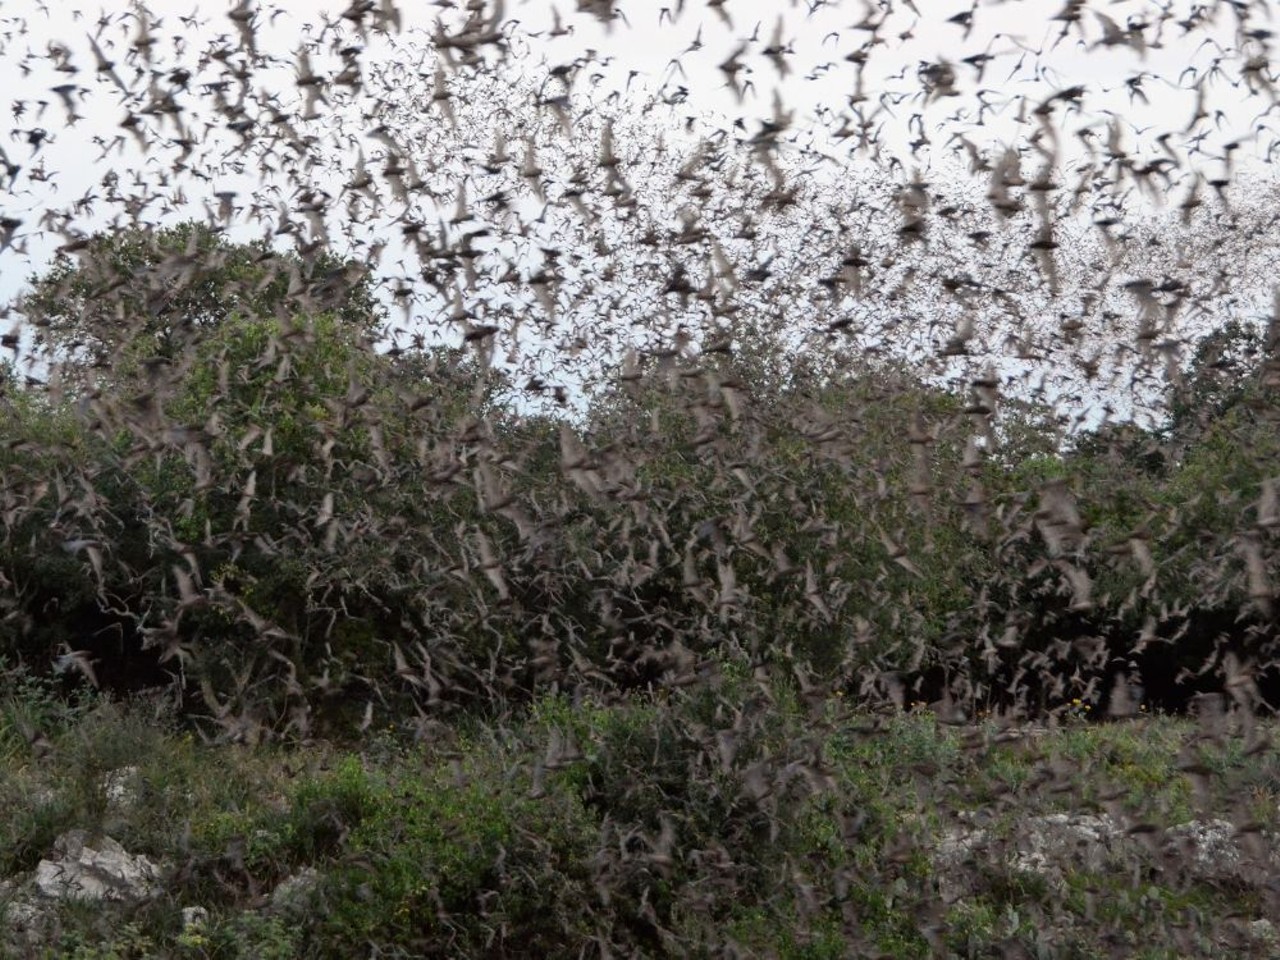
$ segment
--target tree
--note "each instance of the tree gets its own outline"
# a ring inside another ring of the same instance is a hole
[[[384,320],[363,266],[319,249],[306,258],[274,250],[263,240],[238,245],[207,224],[191,221],[163,229],[135,229],[93,236],[75,258],[62,252],[49,270],[30,279],[30,291],[20,300],[20,308],[35,330],[38,357],[52,366],[63,384],[77,392],[93,383],[101,385],[134,381],[157,362],[177,363],[191,337],[217,327],[232,315],[285,318],[299,311],[310,313],[334,312],[347,327],[372,342],[382,334]]]
[[[1169,406],[1169,433],[1176,444],[1186,444],[1233,408],[1274,402],[1263,388],[1264,337],[1257,328],[1232,319],[1197,342],[1185,380],[1173,390]]]
[[[458,526],[477,520],[467,461],[483,443],[503,380],[450,349],[377,352],[371,343],[382,321],[364,274],[322,254],[309,262],[253,244],[235,245],[197,224],[159,233],[141,231],[91,239],[92,256],[78,269],[65,259],[34,281],[28,309],[43,322],[44,350],[67,383],[83,385],[74,404],[23,393],[23,417],[11,420],[9,492],[22,506],[5,532],[3,569],[19,586],[8,649],[48,657],[51,637],[88,649],[119,686],[137,683],[138,666],[114,669],[139,656],[185,674],[214,712],[333,704],[353,706],[351,683],[370,696],[370,685],[357,679],[382,673],[393,642],[416,636],[414,623],[453,623],[464,619],[466,589],[445,573],[470,564]],[[94,351],[109,367],[88,380]],[[48,442],[55,427],[72,434],[60,447]],[[133,327],[110,325],[113,317],[142,316]],[[127,266],[135,270],[114,284],[105,278]],[[45,624],[51,632],[34,635],[21,624]],[[110,626],[114,642],[94,640]]]

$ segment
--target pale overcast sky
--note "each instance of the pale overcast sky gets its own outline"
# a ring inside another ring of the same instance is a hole
[[[595,51],[600,87],[650,92],[632,99],[639,109],[673,100],[673,114],[711,120],[756,119],[772,114],[774,89],[800,124],[807,120],[837,128],[855,88],[856,68],[845,60],[869,35],[853,27],[868,14],[864,1],[813,3],[730,0],[723,5],[731,27],[701,0],[609,4],[621,14],[605,27],[583,1],[508,0],[502,30],[511,40],[514,68],[536,75],[540,59],[555,67]],[[918,112],[927,132],[960,110],[976,119],[979,89],[992,109],[968,129],[974,142],[1014,139],[1019,134],[1013,97],[1039,99],[1079,83],[1088,87],[1087,115],[1065,127],[1104,122],[1109,109],[1135,128],[1155,132],[1185,128],[1196,107],[1187,67],[1208,68],[1214,58],[1237,48],[1236,19],[1219,3],[1216,28],[1187,34],[1174,21],[1163,25],[1161,49],[1136,50],[1123,44],[1097,46],[1105,31],[1093,10],[1086,10],[1079,29],[1055,44],[1063,24],[1048,19],[1063,6],[1054,1],[979,3],[969,31],[948,19],[971,9],[969,1],[929,0],[923,19],[901,0],[878,32],[884,42],[872,50],[863,81],[867,113],[875,109],[880,91],[919,91],[918,67],[945,59],[955,67],[959,96],[887,103],[879,117],[887,140],[901,150],[917,135],[911,117]],[[102,174],[85,140],[117,132],[120,96],[104,77],[95,77],[87,36],[102,15],[112,18],[99,41],[126,76],[127,43],[138,33],[131,2],[95,7],[27,2],[0,7],[0,86],[9,101],[33,105],[2,144],[11,160],[31,167],[25,131],[36,125],[51,133],[38,158],[66,196]],[[258,39],[262,52],[281,58],[280,93],[292,96],[292,63],[298,46],[318,36],[317,24],[338,19],[346,4],[296,0],[260,5]],[[236,38],[226,3],[155,0],[149,6],[158,62],[179,62],[173,36],[180,33],[188,56],[218,34]],[[1255,122],[1264,105],[1223,80],[1215,83],[1209,112],[1223,111],[1206,143],[1243,141],[1237,159],[1264,154],[1274,136]],[[433,32],[437,16],[458,18],[434,3],[403,3],[401,33],[391,41],[374,32],[361,59],[367,66],[425,45],[414,41]],[[52,88],[70,82],[89,89],[76,133],[62,129],[63,111]],[[1092,5],[1112,22],[1153,14],[1159,6],[1146,1]],[[739,104],[719,67],[752,38],[743,55],[739,80],[748,89]],[[68,46],[79,73],[62,72],[47,54],[51,39]],[[775,33],[789,53],[779,59],[790,75],[783,76],[763,51],[774,42]],[[960,61],[982,52],[993,55],[979,82],[977,68]],[[31,121],[40,99],[52,104],[38,122]],[[930,146],[940,154],[955,149],[935,140]],[[1184,14],[1198,4],[1180,2],[1173,7]],[[1139,76],[1136,90],[1125,83]]]
[[[788,134],[798,167],[828,156],[815,175],[840,181],[844,170],[880,163],[900,181],[913,169],[950,171],[965,154],[957,134],[981,151],[1036,135],[1035,107],[1055,95],[1081,86],[1079,98],[1058,100],[1053,117],[1059,161],[1065,169],[1087,162],[1086,141],[1103,152],[1114,129],[1125,149],[1145,158],[1175,155],[1182,171],[1222,178],[1229,152],[1234,168],[1261,168],[1276,138],[1265,87],[1270,67],[1242,79],[1242,65],[1266,53],[1262,3],[1248,4],[1244,21],[1225,4],[1210,5],[1216,20],[1185,29],[1199,4],[1175,0],[1160,28],[1125,34],[1130,24],[1153,23],[1162,6],[1146,0],[1089,4],[1064,37],[1058,1],[970,2],[897,0],[886,19],[865,0],[803,3],[729,0],[717,9],[701,1],[510,0],[484,7],[510,44],[511,84],[555,92],[554,68],[586,58],[573,84],[573,104],[598,101],[614,90],[628,93],[615,105],[672,143],[693,142],[719,127],[744,140],[780,107],[795,116]],[[152,192],[166,179],[168,198],[136,211],[142,219],[201,215],[219,191],[237,190],[243,198],[260,186],[257,173],[167,176],[176,145],[143,153],[118,123],[170,87],[174,67],[192,69],[191,93],[179,95],[188,118],[204,106],[200,84],[218,76],[218,63],[197,68],[196,59],[220,33],[234,49],[240,40],[227,3],[155,0],[150,5],[151,64],[129,46],[147,47],[131,2],[74,10],[74,5],[25,3],[0,6],[0,87],[14,116],[2,145],[9,167],[19,166],[0,213],[13,227],[0,254],[0,304],[66,239],[41,222],[50,210],[72,211],[75,231],[101,229],[122,209],[103,210],[103,175],[118,173],[122,187],[136,177]],[[257,49],[279,65],[256,70],[251,81],[291,113],[301,99],[295,76],[299,48],[321,38],[325,20],[339,22],[352,39],[351,23],[338,21],[347,4],[285,0],[257,7]],[[451,33],[462,23],[459,13],[436,4],[402,3],[400,32],[389,37],[372,30],[360,58],[366,79],[403,64],[426,75],[416,89],[384,88],[385,99],[430,94],[437,60],[429,51],[438,16]],[[336,113],[321,126],[304,127],[307,135],[331,137],[330,152],[346,154],[329,176],[340,192],[368,123]],[[236,158],[241,140],[221,124],[201,132],[193,120],[187,136],[200,139],[199,150]],[[312,70],[331,79],[343,67],[330,32],[311,55]],[[858,136],[833,136],[861,119],[880,134],[882,152],[857,151]],[[96,68],[90,34],[130,91],[129,98]],[[859,84],[856,52],[871,38],[870,21],[878,24]],[[177,130],[160,114],[147,128],[172,141]],[[734,54],[739,51],[738,94],[725,81]],[[1202,83],[1202,100],[1192,85],[1217,66],[1223,71]],[[247,223],[241,235],[261,236],[264,225]],[[362,150],[372,159],[378,145],[365,139]],[[68,103],[82,118],[67,127]],[[592,13],[606,8],[620,15],[607,20]],[[1264,96],[1247,96],[1253,77]],[[488,148],[487,123],[478,136]]]

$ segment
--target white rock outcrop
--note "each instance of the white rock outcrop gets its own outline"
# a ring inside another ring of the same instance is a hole
[[[940,891],[945,898],[954,899],[965,894],[974,867],[1012,870],[1041,876],[1055,889],[1060,888],[1068,872],[1100,872],[1144,862],[1164,871],[1175,871],[1188,880],[1262,882],[1280,867],[1277,843],[1273,837],[1241,837],[1235,826],[1225,819],[1194,820],[1159,831],[1130,829],[1107,814],[1057,814],[1028,818],[998,835],[981,826],[958,828],[944,835],[934,849],[934,860]]]
[[[109,837],[92,838],[86,830],[72,830],[58,838],[54,846],[55,858],[40,861],[35,870],[34,883],[37,892],[48,899],[65,899],[74,898],[131,902],[141,901],[159,891],[160,868],[145,857],[131,855],[116,841]]]
[[[32,873],[0,882],[0,906],[4,920],[0,927],[0,956],[24,955],[43,941],[52,914],[60,902],[73,899],[110,903],[136,903],[160,893],[162,869],[145,857],[130,854],[110,836],[95,836],[84,830],[71,830],[56,839],[51,857],[39,862]]]

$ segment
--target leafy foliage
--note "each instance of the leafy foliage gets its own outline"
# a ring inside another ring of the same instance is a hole
[[[706,16],[660,82],[636,69],[612,92],[613,54],[592,48],[556,66],[519,53],[627,21],[620,2],[584,0],[541,33],[498,1],[428,14],[391,2],[354,2],[282,60],[268,14],[246,0],[222,18],[179,17],[169,36],[143,3],[73,43],[29,44],[12,110],[30,157],[0,152],[14,209],[0,218],[0,262],[63,240],[11,306],[24,321],[0,338],[0,564],[0,807],[20,809],[0,830],[6,873],[36,869],[73,826],[112,836],[164,864],[164,892],[113,906],[42,902],[28,946],[53,957],[574,956],[1216,956],[1266,952],[1275,908],[1276,761],[1266,713],[1280,703],[1275,577],[1280,509],[1280,294],[1266,329],[1239,318],[1274,261],[1275,191],[1232,176],[1248,145],[1207,98],[1215,83],[1276,100],[1266,41],[1249,0],[1233,2],[1230,27],[1203,5],[1117,20],[1070,0],[1037,51],[1002,31],[890,77],[868,63],[930,29],[918,4],[866,3],[861,21],[821,37],[862,44],[804,77],[857,73],[803,122],[782,95],[802,47],[785,12],[715,66],[737,104],[733,123],[686,105],[705,26],[733,23],[723,1],[662,7],[658,25]],[[127,114],[96,163],[142,151],[127,193],[117,166],[61,211],[46,112],[66,112],[65,147],[97,87]],[[1189,55],[1162,94],[1195,101],[1184,130],[1139,125],[1145,82],[1174,46]],[[1121,86],[1063,80],[1053,58],[1098,50],[1143,61]],[[982,78],[998,59],[1037,75],[998,104]],[[979,4],[932,26],[966,40],[991,22]],[[769,116],[756,110],[758,53],[779,76]],[[804,23],[817,36],[841,4],[813,2]],[[18,885],[2,882],[0,900],[22,921]],[[225,27],[198,55],[192,42],[213,21]],[[293,60],[293,85],[273,91],[276,68]],[[182,223],[190,188],[208,216]],[[896,124],[910,159],[881,134]]]

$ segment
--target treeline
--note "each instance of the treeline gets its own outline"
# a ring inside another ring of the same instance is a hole
[[[582,414],[536,415],[515,399],[524,387],[483,364],[484,328],[460,351],[380,343],[388,328],[365,270],[322,253],[281,255],[263,244],[237,245],[190,223],[167,231],[99,237],[34,280],[22,307],[37,336],[34,374],[9,368],[3,398],[0,655],[123,690],[178,679],[192,708],[244,737],[348,728],[389,710],[436,716],[589,685],[604,692],[681,686],[732,661],[818,694],[837,690],[875,702],[944,702],[962,714],[1020,706],[1033,714],[1083,700],[1114,716],[1146,702],[1177,710],[1195,690],[1227,686],[1237,698],[1267,698],[1276,621],[1273,603],[1280,453],[1275,338],[1234,323],[1201,342],[1160,430],[1113,424],[1060,451],[1050,411],[1000,396],[998,382],[980,378],[963,397],[923,385],[911,370],[881,362],[783,361],[779,346],[745,331],[726,343],[625,357]]]

